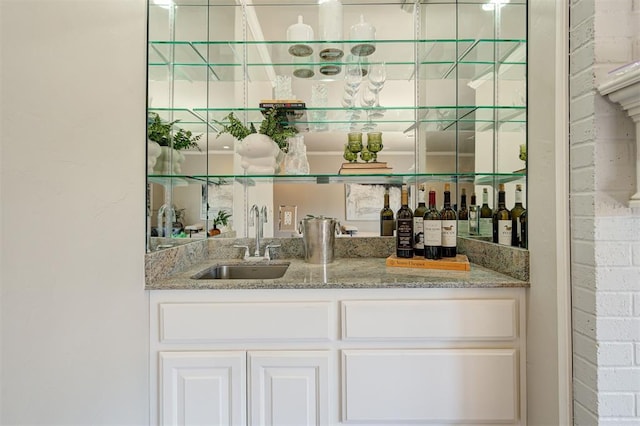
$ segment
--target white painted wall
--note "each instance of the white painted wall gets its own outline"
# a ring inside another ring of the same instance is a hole
[[[3,0],[0,4],[1,75],[0,112],[0,262],[1,308],[1,425],[144,425],[148,424],[148,307],[144,284],[144,186],[145,86],[145,0],[52,1],[48,0]]]
[[[582,0],[571,3],[571,92],[570,96],[571,122],[572,276],[574,328],[574,362],[575,424],[640,425],[640,241],[640,215],[627,207],[629,196],[635,192],[634,140],[635,132],[633,122],[620,107],[604,99],[596,89],[609,71],[623,64],[640,60],[640,0]]]
[[[570,355],[569,293],[568,264],[568,201],[566,111],[566,26],[568,1],[535,0],[529,2],[529,75],[528,100],[529,115],[528,164],[529,181],[528,206],[530,265],[531,288],[528,293],[527,385],[528,425],[570,425],[570,367],[568,363]]]

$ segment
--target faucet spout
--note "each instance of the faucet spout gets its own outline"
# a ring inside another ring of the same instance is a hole
[[[157,220],[157,224],[159,231],[159,236],[170,237],[172,233],[174,219],[175,217],[175,210],[171,205],[167,204],[163,204],[158,211]],[[162,235],[160,235],[160,230],[162,230]]]
[[[262,237],[263,230],[259,207],[255,203],[250,210],[250,215],[252,218],[252,226],[255,226],[256,229],[255,234],[255,245],[254,256],[257,257],[259,256],[260,248],[260,241]]]
[[[264,235],[264,223],[267,223],[267,207],[263,205],[260,209],[255,203],[251,208],[249,214],[251,218],[251,226],[256,226],[255,239],[255,248],[254,252],[253,257],[257,258],[260,257],[260,244],[262,239]]]

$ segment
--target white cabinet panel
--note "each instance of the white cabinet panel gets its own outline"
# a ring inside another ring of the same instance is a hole
[[[515,349],[462,349],[458,350],[344,350],[342,360],[342,417],[344,422],[368,422],[394,425],[401,423],[423,422],[464,423],[514,423],[519,415],[518,355]]]
[[[231,303],[160,303],[160,341],[164,343],[175,342],[270,340],[286,339],[291,340],[330,340],[332,335],[330,331],[330,316],[331,306],[330,302],[318,301],[314,302],[251,302]]]
[[[197,426],[201,425],[214,426],[241,426],[246,424],[246,353],[241,351],[219,352],[163,352],[159,353],[160,371],[160,425]]]
[[[342,336],[344,340],[378,339],[434,339],[457,340],[510,340],[518,336],[517,303],[515,299],[451,299],[447,300],[342,301]]]
[[[262,351],[258,352],[249,352],[250,388],[250,405],[249,424],[255,426],[311,426],[328,424],[329,402],[329,384],[330,364],[329,351],[277,351],[269,352]]]

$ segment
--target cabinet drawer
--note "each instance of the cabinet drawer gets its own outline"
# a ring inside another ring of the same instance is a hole
[[[342,339],[347,340],[378,339],[425,339],[458,340],[512,340],[518,336],[517,317],[517,301],[513,299],[457,299],[453,300],[409,300],[387,301],[342,301]]]
[[[196,342],[264,340],[331,340],[330,323],[331,302],[288,302],[204,303],[163,303],[159,305],[160,325],[159,338],[162,343],[179,342]]]

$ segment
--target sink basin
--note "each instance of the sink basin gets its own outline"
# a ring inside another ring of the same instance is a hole
[[[274,279],[282,277],[289,266],[289,263],[253,263],[243,264],[221,264],[210,267],[192,276],[191,279]]]

